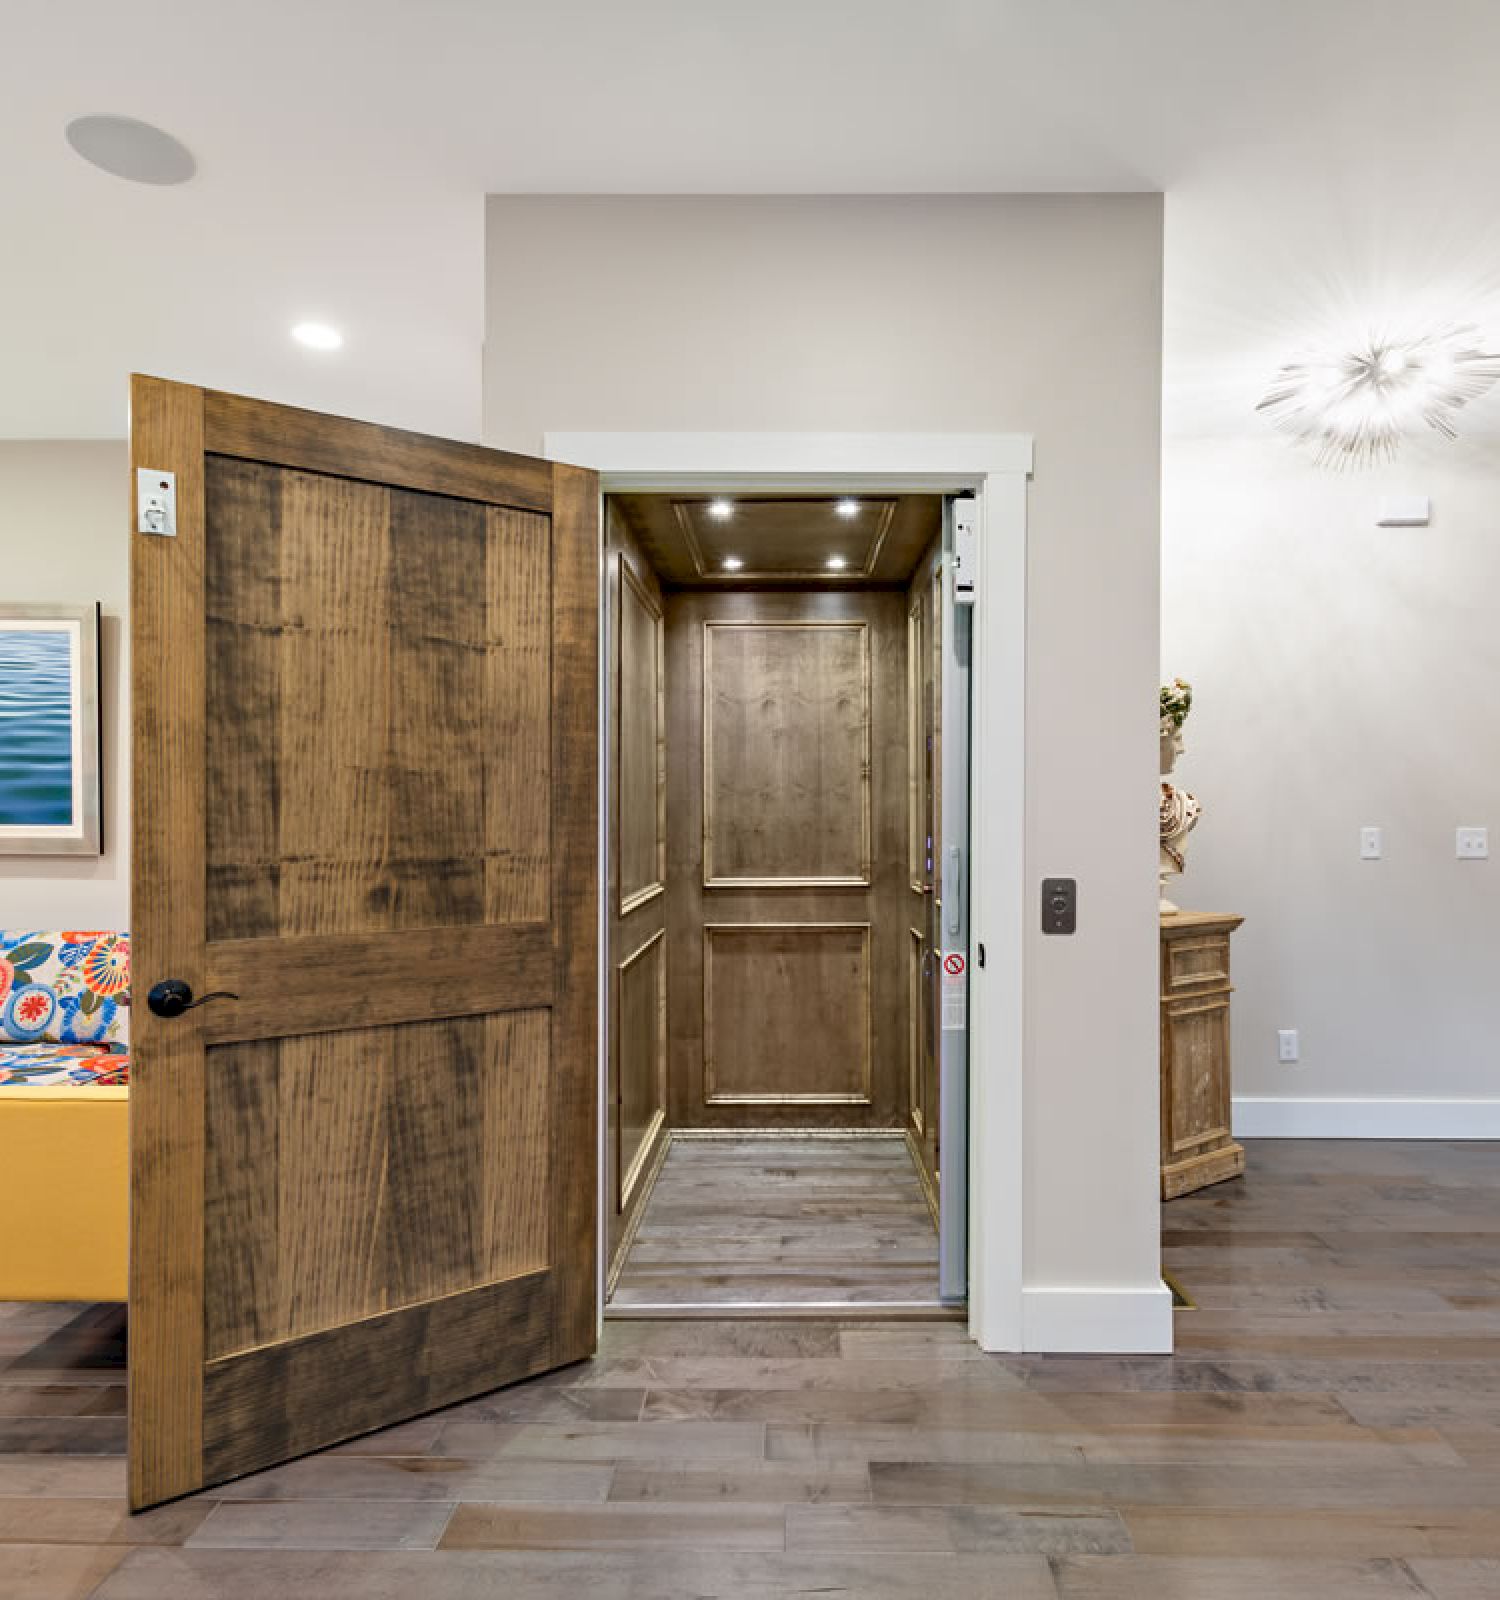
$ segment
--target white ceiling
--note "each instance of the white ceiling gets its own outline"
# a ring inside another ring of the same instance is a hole
[[[198,0],[79,0],[66,6],[3,1],[0,91],[0,437],[110,437],[124,433],[124,375],[132,368],[462,437],[478,433],[485,192],[869,192],[1160,189],[1168,193],[1167,417],[1174,431],[1240,429],[1276,363],[1305,339],[1374,320],[1478,318],[1500,342],[1500,93],[1500,0],[531,0],[265,0],[231,7]],[[197,155],[200,176],[181,189],[129,185],[85,165],[63,142],[64,123],[89,112],[126,113],[165,127]],[[290,324],[311,317],[339,325],[349,341],[338,355],[311,354],[288,340]]]

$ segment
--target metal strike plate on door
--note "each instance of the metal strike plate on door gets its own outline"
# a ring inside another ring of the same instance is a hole
[[[953,600],[956,605],[974,605],[977,589],[977,558],[978,510],[977,501],[970,496],[953,501],[953,545],[951,567],[953,578]]]
[[[1076,930],[1077,904],[1077,881],[1070,878],[1047,878],[1042,881],[1042,932],[1051,935],[1072,935]]]
[[[136,495],[137,529],[139,533],[175,537],[177,532],[177,510],[175,472],[138,468],[136,474]]]

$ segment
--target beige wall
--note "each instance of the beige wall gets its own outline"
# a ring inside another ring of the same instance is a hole
[[[1028,881],[1065,873],[1080,878],[1081,928],[1075,939],[1042,939],[1037,906],[1027,906],[1026,1277],[1032,1287],[1150,1289],[1157,1283],[1155,829],[1161,231],[1158,196],[647,198],[490,197],[488,222],[484,440],[536,452],[546,430],[698,430],[1019,431],[1036,436],[1028,585]]]
[[[1500,735],[1493,702],[1500,664],[1494,597],[1500,592],[1500,441],[1409,444],[1399,465],[1361,473],[1319,470],[1274,434],[1231,439],[1170,439],[1165,446],[1163,672],[1191,679],[1197,695],[1179,775],[1205,806],[1178,901],[1193,908],[1242,911],[1248,920],[1236,939],[1234,1061],[1237,1096],[1273,1104],[1240,1107],[1242,1131],[1496,1136],[1500,1131],[1500,988],[1493,973],[1500,946]],[[1382,495],[1430,494],[1434,518],[1429,528],[1383,529],[1375,525]],[[1457,862],[1453,830],[1468,823],[1490,826],[1494,861]],[[1385,859],[1359,860],[1359,829],[1384,828]],[[1276,1030],[1300,1030],[1301,1063],[1278,1064]],[[1384,1096],[1476,1106],[1369,1105]]]
[[[0,442],[0,600],[16,602],[101,602],[101,699],[104,854],[93,858],[0,855],[0,927],[71,928],[129,926],[128,759],[128,624],[127,452],[123,442]]]

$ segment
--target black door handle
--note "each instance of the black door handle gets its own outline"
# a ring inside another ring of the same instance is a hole
[[[164,1018],[174,1018],[189,1010],[217,999],[239,1000],[239,995],[225,991],[214,991],[195,1001],[191,986],[182,980],[168,978],[155,984],[148,993],[147,1002],[153,1013]]]

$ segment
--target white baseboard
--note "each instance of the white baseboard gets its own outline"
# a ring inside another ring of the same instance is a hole
[[[1349,1098],[1234,1097],[1233,1126],[1236,1138],[1271,1138],[1490,1140],[1500,1139],[1500,1098],[1353,1097]]]
[[[1023,1290],[1022,1321],[1024,1351],[1032,1353],[1065,1354],[1141,1354],[1170,1353],[1173,1347],[1172,1298],[1165,1284],[1138,1288],[1027,1288]]]

